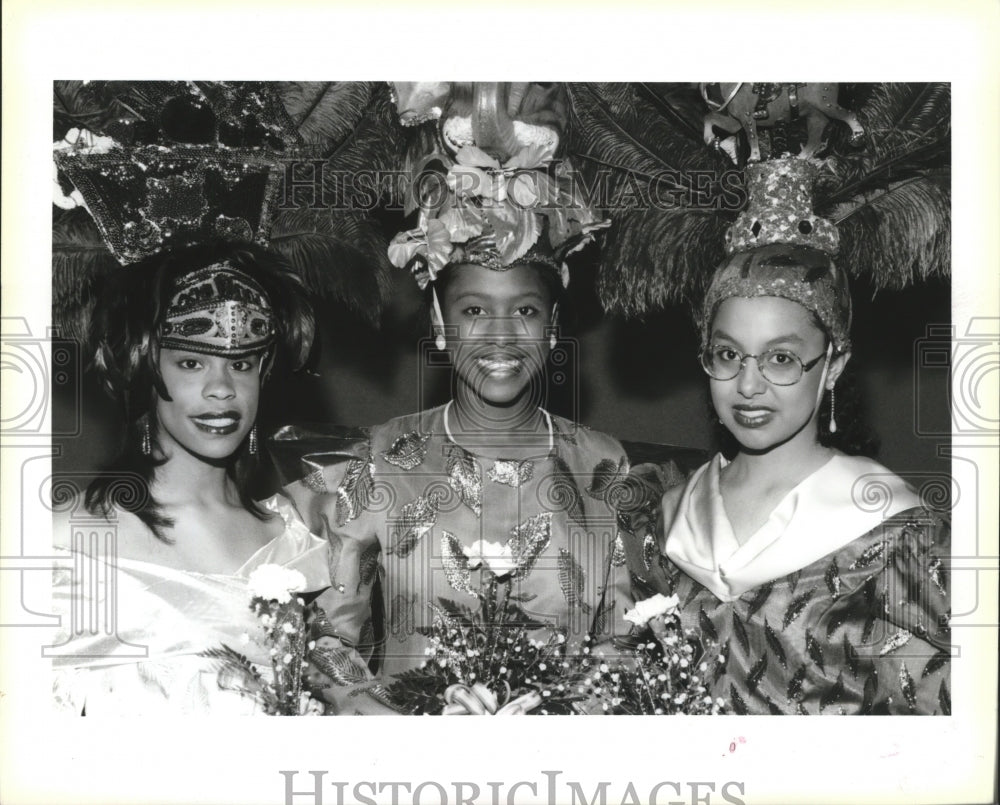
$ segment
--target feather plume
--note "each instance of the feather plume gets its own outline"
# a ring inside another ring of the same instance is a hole
[[[382,303],[388,295],[391,284],[391,266],[388,261],[384,237],[370,220],[358,214],[335,214],[325,209],[301,209],[280,211],[273,220],[270,247],[286,257],[309,288],[325,299],[341,303],[361,314],[373,324],[378,321]]]
[[[85,344],[87,339],[91,313],[105,276],[122,269],[106,247],[96,226],[84,208],[64,210],[53,207],[52,244],[52,298],[53,320],[63,336]]]
[[[277,82],[276,89],[286,110],[296,125],[300,134],[308,145],[319,146],[326,155],[346,141],[356,129],[370,104],[375,87],[374,82]]]

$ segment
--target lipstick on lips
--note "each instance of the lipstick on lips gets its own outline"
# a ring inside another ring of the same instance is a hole
[[[228,435],[234,433],[238,430],[242,418],[239,412],[232,410],[217,412],[207,412],[189,417],[198,429],[204,432],[216,435]]]
[[[773,409],[762,406],[739,405],[733,407],[733,415],[736,422],[743,427],[752,428],[758,428],[767,424],[773,419],[774,413]]]

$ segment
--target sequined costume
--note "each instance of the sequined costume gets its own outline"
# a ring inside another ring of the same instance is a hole
[[[897,476],[871,460],[837,454],[785,496],[762,527],[741,546],[736,541],[719,492],[719,478],[726,461],[719,455],[691,476],[677,505],[666,512],[635,516],[625,544],[636,597],[644,598],[658,592],[679,595],[685,627],[695,629],[715,644],[722,658],[714,679],[714,694],[728,700],[736,714],[949,714],[949,599],[946,569],[951,554],[949,517],[923,507]]]
[[[499,544],[519,539],[541,547],[535,566],[518,584],[524,611],[530,618],[567,629],[571,640],[582,637],[594,626],[605,633],[631,601],[622,598],[628,591],[627,576],[611,567],[617,533],[615,512],[606,500],[609,488],[626,476],[628,463],[621,445],[612,438],[552,415],[552,449],[541,448],[537,458],[520,461],[495,460],[470,453],[449,439],[443,423],[444,407],[394,419],[365,433],[354,430],[316,434],[289,427],[280,431],[270,444],[285,477],[302,479],[285,487],[309,521],[331,540],[334,588],[320,599],[340,637],[367,657],[374,654],[381,619],[377,610],[384,603],[384,651],[379,659],[383,674],[394,674],[419,666],[428,643],[419,630],[432,624],[429,604],[443,598],[469,606],[477,599],[450,586],[442,539],[449,533],[466,549],[479,539]],[[383,595],[372,602],[373,585],[380,576]],[[616,593],[614,578],[622,581]]]
[[[62,622],[53,649],[53,691],[57,709],[68,714],[95,716],[184,715],[240,715],[263,714],[254,698],[242,694],[233,677],[220,676],[220,662],[201,654],[224,645],[242,654],[267,676],[271,664],[266,648],[260,644],[261,627],[251,608],[247,580],[251,571],[267,562],[297,569],[305,576],[309,592],[329,587],[328,543],[310,532],[287,499],[276,496],[261,504],[284,518],[284,532],[254,553],[238,571],[231,575],[188,572],[145,561],[117,558],[113,577],[102,577],[97,585],[87,583],[85,556],[62,549],[55,549],[65,560],[54,573],[53,605]],[[91,613],[104,610],[105,606],[113,607],[117,619],[110,635],[103,629],[75,628]]]

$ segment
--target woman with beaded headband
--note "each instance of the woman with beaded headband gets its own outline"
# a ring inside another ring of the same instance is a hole
[[[839,239],[835,226],[812,213],[809,191],[816,168],[810,160],[786,158],[749,167],[750,203],[726,236],[728,256],[713,276],[699,316],[702,339],[701,362],[709,378],[712,403],[720,422],[735,442],[735,455],[718,455],[662,497],[659,565],[642,564],[641,528],[629,536],[629,562],[639,598],[658,592],[679,595],[684,623],[718,646],[720,661],[714,680],[715,691],[739,714],[949,713],[949,601],[945,568],[951,546],[948,518],[923,506],[920,498],[894,473],[869,458],[846,453],[844,412],[837,409],[837,387],[850,357],[851,302],[845,274],[833,261]]]
[[[250,497],[249,474],[259,449],[256,425],[261,388],[276,358],[299,368],[309,355],[314,329],[313,314],[298,280],[278,255],[252,243],[224,242],[166,250],[118,272],[110,281],[93,319],[94,363],[108,391],[122,404],[128,424],[119,457],[89,485],[81,512],[64,512],[55,522],[55,539],[77,555],[101,555],[115,572],[92,590],[80,574],[67,571],[57,574],[54,597],[63,614],[64,635],[55,660],[55,695],[61,708],[84,714],[247,713],[259,711],[259,703],[219,669],[219,661],[204,655],[225,645],[240,651],[251,664],[269,667],[268,650],[247,636],[261,632],[247,591],[250,573],[263,565],[280,565],[301,573],[304,592],[329,587],[327,541],[310,533],[288,499],[277,495],[259,504]],[[107,632],[72,631],[81,606],[115,605],[117,627]],[[82,539],[78,518],[115,538],[111,547]]]
[[[584,203],[573,209],[548,173],[557,136],[546,128],[547,145],[522,141],[515,154],[483,141],[460,148],[438,186],[447,189],[444,203],[422,210],[418,228],[400,234],[389,247],[392,261],[415,275],[431,311],[436,365],[444,355],[452,367],[452,398],[443,406],[402,416],[372,428],[366,444],[340,448],[291,427],[283,430],[272,445],[277,453],[286,448],[302,462],[287,472],[303,479],[286,487],[312,522],[324,525],[334,546],[333,588],[321,598],[343,647],[357,649],[356,668],[362,655],[387,679],[418,668],[427,657],[435,606],[441,598],[475,610],[480,566],[525,559],[511,583],[528,622],[565,630],[569,639],[611,630],[613,614],[626,605],[627,582],[616,590],[617,573],[612,564],[617,528],[607,490],[627,472],[627,459],[618,441],[546,411],[546,363],[556,344],[557,314],[568,273],[562,259],[572,245],[581,245],[596,221]],[[341,695],[346,712],[385,712],[371,697]],[[552,200],[543,212],[520,204],[513,196],[532,187]],[[343,684],[359,680],[334,669],[334,678]],[[383,610],[384,636],[375,637]],[[398,712],[414,712],[397,699]],[[476,131],[489,129],[480,118]]]

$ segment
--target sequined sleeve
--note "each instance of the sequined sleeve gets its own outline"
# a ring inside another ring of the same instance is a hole
[[[373,677],[372,671],[377,665],[380,623],[373,613],[373,601],[380,600],[378,586],[381,551],[377,526],[368,510],[375,488],[370,433],[362,429],[330,428],[324,431],[311,431],[286,426],[269,443],[284,484],[284,493],[292,498],[311,531],[328,539],[331,586],[316,601],[326,614],[327,623],[317,666],[334,683],[327,697],[348,712],[365,712],[371,703],[366,696],[354,697],[356,685],[365,686]]]
[[[877,600],[884,609],[888,629],[879,651],[883,660],[888,662],[900,693],[897,702],[899,711],[919,714],[950,713],[950,599],[947,570],[950,560],[950,521],[948,517],[925,509],[914,509],[899,514],[886,523],[884,570],[878,577]]]

